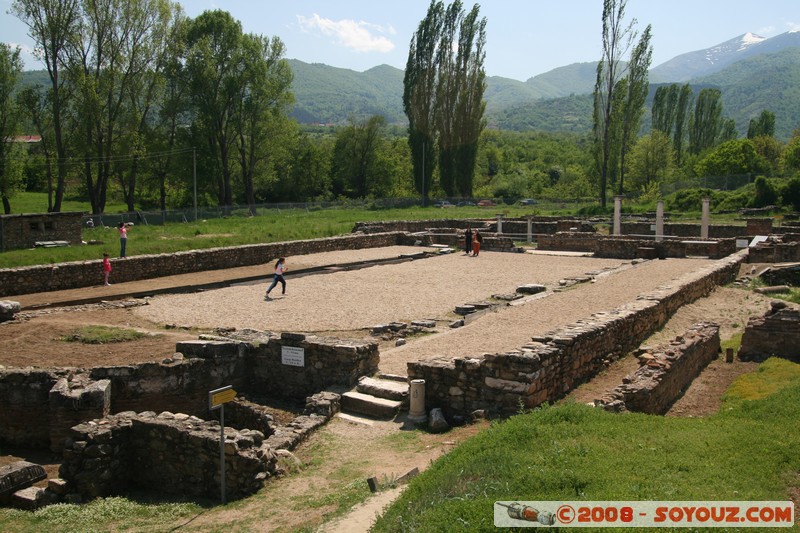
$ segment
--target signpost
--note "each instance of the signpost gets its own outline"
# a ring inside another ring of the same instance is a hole
[[[226,497],[225,493],[226,483],[225,460],[224,437],[224,430],[225,426],[224,419],[224,404],[236,398],[236,392],[230,385],[221,388],[209,391],[209,410],[220,409],[220,472],[221,500],[224,505],[226,502]]]

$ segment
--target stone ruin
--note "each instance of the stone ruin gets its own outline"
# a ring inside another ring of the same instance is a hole
[[[49,479],[47,488],[30,486],[38,480],[29,475],[23,492],[19,490],[19,468],[0,474],[0,503],[31,509],[58,501],[79,502],[96,497],[122,494],[135,488],[198,498],[209,498],[220,494],[219,457],[220,424],[209,410],[209,392],[231,384],[238,397],[225,404],[225,438],[226,492],[233,500],[257,492],[266,480],[279,472],[276,457],[294,448],[340,410],[340,395],[325,389],[350,389],[362,376],[376,374],[379,358],[376,342],[344,340],[293,333],[273,334],[248,330],[219,338],[177,343],[177,354],[160,362],[88,369],[0,369],[0,399],[7,408],[0,410],[0,442],[28,448],[49,448],[63,455],[58,479]],[[285,425],[277,425],[265,407],[252,399],[271,396],[306,400],[304,413]],[[6,487],[16,489],[3,500]]]
[[[745,328],[739,353],[739,359],[744,360],[763,361],[769,357],[774,356],[785,358],[791,361],[800,363],[800,309],[789,307],[785,301],[772,301],[770,310],[763,316],[750,318]]]
[[[719,326],[712,323],[699,323],[671,342],[651,348],[644,347],[636,351],[640,365],[636,371],[623,379],[623,383],[594,401],[594,405],[613,412],[633,411],[651,414],[664,414],[706,366],[718,356],[720,348]]]

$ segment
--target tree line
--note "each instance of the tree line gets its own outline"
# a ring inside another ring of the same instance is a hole
[[[201,205],[253,205],[267,202],[389,197],[554,197],[566,199],[594,197],[604,207],[608,192],[649,197],[660,195],[665,184],[719,175],[790,176],[800,170],[800,134],[784,144],[774,139],[775,115],[766,110],[751,121],[746,138],[738,140],[734,122],[725,116],[719,89],[673,84],[655,89],[648,132],[642,126],[649,86],[647,75],[652,53],[650,25],[639,35],[635,21],[625,22],[625,0],[605,0],[602,20],[603,56],[597,67],[592,134],[514,133],[488,129],[484,114],[486,22],[476,5],[467,11],[459,0],[449,4],[433,0],[410,41],[402,100],[408,127],[388,125],[382,116],[352,116],[340,126],[302,126],[290,118],[292,73],[280,38],[244,33],[240,23],[223,10],[207,11],[190,20],[177,3],[166,0],[14,0],[11,11],[27,25],[46,70],[47,83],[21,88],[19,50],[0,43],[0,137],[7,139],[22,132],[42,137],[35,145],[0,142],[0,192],[7,214],[14,191],[24,189],[48,192],[48,211],[59,211],[67,191],[88,199],[93,213],[103,213],[110,193],[122,199],[128,210],[191,206],[195,185]]]

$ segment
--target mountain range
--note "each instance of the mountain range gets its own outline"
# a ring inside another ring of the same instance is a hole
[[[651,91],[660,84],[689,83],[694,88],[714,86],[721,90],[725,116],[735,119],[739,132],[746,132],[749,121],[766,109],[776,114],[776,137],[786,140],[800,124],[800,31],[791,31],[769,38],[747,33],[709,48],[679,55],[651,69],[650,74]],[[595,82],[597,62],[566,65],[533,77],[524,82],[496,76],[488,77],[485,95],[489,125],[500,129],[589,132],[592,124],[591,97]],[[363,72],[289,60],[295,76],[293,86],[295,105],[292,114],[301,123],[340,124],[350,116],[359,117],[381,114],[391,123],[405,123],[402,105],[404,71],[387,65],[378,66]]]

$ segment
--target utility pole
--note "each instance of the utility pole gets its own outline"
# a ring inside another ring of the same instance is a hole
[[[197,148],[193,147],[193,196],[194,218],[195,223],[198,218],[197,203],[197,190],[196,167],[196,149]]]

